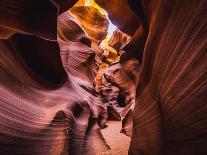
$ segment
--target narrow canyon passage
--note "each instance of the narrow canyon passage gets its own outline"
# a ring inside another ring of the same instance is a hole
[[[207,0],[201,0],[73,0],[0,0],[0,155],[133,155],[207,155],[207,10]]]
[[[95,53],[95,63],[97,64],[98,68],[97,72],[95,76],[94,86],[96,94],[100,95],[102,99],[103,103],[106,107],[108,113],[107,120],[101,130],[101,133],[105,141],[106,145],[108,145],[110,149],[100,152],[96,152],[96,154],[127,154],[128,152],[130,141],[130,137],[121,132],[121,128],[124,131],[125,126],[122,126],[122,120],[125,119],[125,114],[121,115],[123,110],[129,110],[122,107],[126,107],[125,98],[120,100],[123,104],[121,109],[118,100],[118,96],[123,94],[124,92],[116,81],[110,81],[110,77],[111,78],[115,77],[114,72],[113,65],[117,63],[119,64],[120,58],[120,48],[128,43],[131,37],[128,35],[120,31],[110,20],[106,11],[98,5],[96,4],[94,0],[87,0],[83,1],[80,1],[72,8],[70,10],[71,15],[77,19],[77,23],[82,26],[84,31],[88,35],[92,42],[91,41],[92,46],[91,47]],[[116,64],[115,66],[116,72],[120,70]],[[101,38],[97,38],[96,36],[100,37],[102,33],[103,36]],[[81,14],[81,10],[86,14]],[[94,31],[93,26],[97,28]],[[119,72],[118,76],[122,76]],[[132,104],[129,101],[128,105]]]
[[[107,128],[102,129],[101,132],[107,143],[110,147],[110,149],[102,152],[96,153],[102,155],[106,154],[119,155],[124,155],[128,154],[128,151],[130,143],[130,137],[127,136],[121,133],[120,132],[121,127],[121,123],[117,121],[108,121],[107,124]]]

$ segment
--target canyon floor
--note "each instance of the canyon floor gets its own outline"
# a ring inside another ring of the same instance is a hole
[[[102,134],[107,142],[111,149],[104,152],[98,153],[98,155],[126,155],[128,154],[128,150],[130,142],[130,137],[129,137],[122,133],[120,133],[121,127],[121,121],[107,121],[106,126],[107,124],[107,127],[101,130]]]

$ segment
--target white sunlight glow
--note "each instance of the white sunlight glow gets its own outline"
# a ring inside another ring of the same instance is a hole
[[[94,0],[84,0],[84,6],[91,6],[99,10],[99,12],[103,15],[107,17],[105,18],[107,18],[109,22],[109,26],[107,31],[107,35],[105,39],[102,41],[100,45],[102,49],[103,47],[103,49],[105,48],[112,49],[110,50],[114,51],[114,49],[108,45],[108,42],[112,36],[114,31],[118,28],[114,25],[112,23],[109,19],[108,14],[106,11],[96,4]]]

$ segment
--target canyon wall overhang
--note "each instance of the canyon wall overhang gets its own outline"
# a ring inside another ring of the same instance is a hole
[[[93,8],[76,6],[69,13],[68,9],[74,5],[77,1],[55,0],[38,0],[34,1],[28,0],[2,0],[0,6],[0,66],[0,154],[94,154],[109,149],[99,130],[103,127],[108,116],[106,107],[101,97],[94,88],[95,80],[98,70],[97,59],[101,64],[103,60],[96,57],[95,48],[102,57],[103,52],[98,45],[106,35],[107,20],[101,16]],[[128,43],[117,47],[121,52],[120,61],[109,65],[104,74],[105,82],[110,85],[110,89],[115,90],[114,85],[124,95],[129,106],[125,109],[123,125],[123,131],[132,138],[128,154],[165,155],[202,155],[207,153],[207,73],[207,50],[207,11],[207,0],[186,0],[178,1],[152,0],[148,1],[140,0],[94,0],[108,12],[109,18],[121,31],[131,36]],[[82,15],[80,9],[87,14],[91,11],[95,17],[87,19]],[[101,31],[95,31],[91,25],[102,27]]]

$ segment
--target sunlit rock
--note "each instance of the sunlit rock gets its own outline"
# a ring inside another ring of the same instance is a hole
[[[202,155],[207,154],[207,95],[206,72],[207,68],[206,39],[207,34],[206,27],[207,23],[206,16],[207,4],[206,0],[195,1],[191,0],[176,1],[152,0],[148,1],[138,0],[41,0],[33,1],[29,0],[2,0],[0,4],[0,113],[0,155],[15,154],[53,155],[68,154],[121,154],[122,150],[128,148],[122,145],[117,150],[113,150],[113,143],[108,142],[103,136],[108,124],[112,125],[114,129],[107,133],[111,137],[119,139],[118,144],[124,144],[126,139],[118,137],[122,135],[131,140],[128,154],[165,155]],[[121,129],[121,134],[114,134],[116,128]],[[122,127],[115,124],[122,123]]]
[[[103,40],[106,36],[107,35],[107,31],[109,23],[105,16],[100,13],[99,12],[96,8],[88,6],[80,6],[78,7],[72,7],[74,8],[70,9],[71,13],[73,13],[80,23],[81,25],[92,40],[92,41],[99,42]]]

